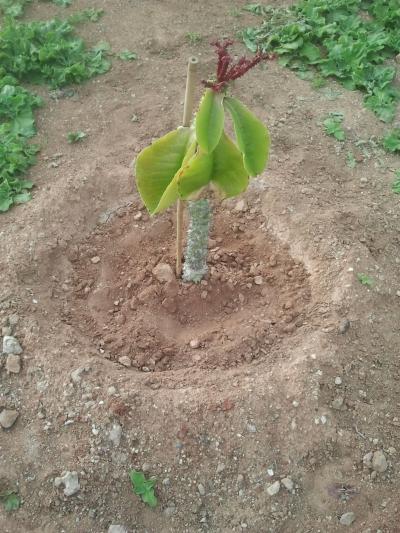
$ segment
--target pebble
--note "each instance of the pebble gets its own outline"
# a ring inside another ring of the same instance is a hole
[[[115,447],[119,447],[121,439],[122,435],[122,427],[118,424],[114,424],[112,428],[109,432],[108,437]]]
[[[12,328],[9,326],[3,326],[1,332],[2,330],[2,336],[10,336],[12,333]]]
[[[192,349],[198,349],[200,346],[200,340],[198,339],[192,339],[189,344]]]
[[[85,367],[79,367],[70,373],[70,377],[73,383],[80,383],[82,379],[82,375],[83,373],[88,371],[89,369]]]
[[[375,452],[374,453],[372,459],[372,466],[375,471],[381,473],[386,471],[388,466],[387,461],[385,455],[382,451],[383,450],[379,450]]]
[[[145,472],[149,472],[151,469],[151,465],[148,463],[143,463],[142,467],[142,471]]]
[[[246,200],[240,199],[236,204],[234,209],[238,212],[243,212],[247,210],[247,205],[245,201]]]
[[[6,354],[13,354],[18,355],[22,354],[23,351],[20,345],[18,340],[15,337],[11,336],[4,336],[3,339],[3,352]]]
[[[338,376],[335,379],[335,385],[341,385],[342,383],[342,378]]]
[[[368,468],[372,468],[372,462],[373,452],[368,452],[368,453],[364,455],[363,460],[363,464]]]
[[[217,475],[218,474],[224,471],[225,470],[225,466],[222,462],[218,463],[216,470]]]
[[[107,394],[110,396],[112,396],[116,394],[117,392],[117,390],[115,386],[109,386],[107,390]]]
[[[257,429],[255,425],[253,424],[248,423],[247,426],[247,428],[248,432],[252,433],[256,433],[257,431]]]
[[[165,507],[164,514],[168,517],[169,517],[173,516],[176,512],[176,507],[170,506],[166,508]]]
[[[131,360],[129,356],[123,356],[119,358],[118,361],[120,364],[126,367],[130,367],[131,365]]]
[[[6,365],[6,370],[10,373],[18,374],[20,372],[21,368],[21,360],[19,355],[17,355],[11,354],[7,356]]]
[[[262,276],[255,276],[254,278],[254,282],[256,285],[260,285],[263,283],[263,279]]]
[[[197,486],[198,491],[201,496],[204,496],[206,492],[205,489],[204,484],[203,486],[200,482]]]
[[[128,533],[128,531],[124,526],[120,525],[117,525],[111,524],[108,529],[108,533]]]
[[[338,397],[333,400],[331,405],[333,409],[337,410],[341,410],[344,404],[344,398],[342,397]]]
[[[355,513],[353,512],[346,512],[348,513],[344,513],[340,518],[340,524],[342,525],[349,526],[354,522],[355,518]]]
[[[54,481],[54,485],[58,488],[60,485],[64,485],[64,495],[68,497],[74,495],[80,490],[80,486],[77,472],[73,471],[73,472],[67,471],[62,473],[61,477],[57,477]]]
[[[160,263],[154,267],[152,271],[153,274],[159,282],[165,283],[173,281],[174,277],[174,274],[172,269],[170,265],[165,263]]]
[[[95,256],[91,258],[91,262],[94,264],[98,264],[100,261],[101,260],[99,256]]]
[[[19,316],[17,314],[13,314],[8,317],[8,322],[11,327],[14,327],[18,324],[19,320]]]
[[[5,429],[11,428],[17,419],[19,415],[19,413],[15,410],[4,409],[0,414],[0,425]]]
[[[280,489],[280,481],[277,481],[272,484],[268,486],[266,490],[269,495],[272,496],[273,496],[279,493]]]
[[[344,334],[349,330],[350,326],[350,321],[347,319],[345,319],[340,322],[338,330],[340,334]]]
[[[282,485],[290,492],[293,490],[294,486],[294,484],[291,478],[290,477],[286,477],[281,480]]]

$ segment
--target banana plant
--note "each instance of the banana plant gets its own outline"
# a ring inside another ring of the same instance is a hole
[[[143,201],[150,214],[154,215],[162,212],[179,200],[187,200],[190,219],[183,275],[185,281],[199,282],[207,271],[206,257],[211,216],[210,198],[212,192],[214,198],[222,199],[238,196],[247,189],[250,177],[258,175],[265,169],[269,155],[270,137],[266,126],[241,102],[230,94],[231,84],[263,60],[273,58],[268,54],[257,53],[252,59],[242,58],[234,63],[228,49],[234,41],[214,42],[218,59],[216,79],[202,81],[205,88],[193,125],[179,128],[165,135],[143,150],[137,158],[135,167],[137,187]],[[233,122],[235,141],[224,130],[226,115],[230,115]]]

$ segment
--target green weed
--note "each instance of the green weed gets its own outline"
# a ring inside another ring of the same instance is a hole
[[[339,113],[330,113],[329,117],[324,120],[323,123],[325,130],[327,134],[334,137],[340,141],[344,141],[346,138],[345,132],[343,129],[342,124],[343,118],[343,114]]]
[[[145,476],[142,472],[131,470],[129,474],[133,490],[133,492],[141,498],[143,502],[152,507],[156,507],[158,502],[157,498],[154,492],[154,487],[156,483],[156,479],[148,479],[147,481]]]
[[[400,194],[400,169],[395,172],[395,175],[396,177],[392,184],[392,191],[396,194]]]
[[[117,54],[117,56],[118,58],[125,61],[129,61],[136,60],[137,58],[137,54],[126,49]]]
[[[382,140],[382,144],[385,150],[389,152],[400,152],[400,126],[399,128],[395,128],[387,133]]]
[[[10,512],[19,509],[21,504],[21,499],[17,492],[12,490],[8,490],[1,494],[0,495],[0,500],[2,501],[4,508],[6,512]]]
[[[363,273],[358,273],[357,276],[358,281],[363,285],[370,287],[372,287],[374,283],[373,279],[369,276]]]
[[[193,32],[189,32],[186,34],[186,38],[190,45],[197,45],[201,43],[203,39],[203,38],[199,33]]]
[[[69,132],[67,135],[67,139],[70,144],[76,143],[84,139],[87,135],[87,134],[82,131],[79,131],[75,132]]]

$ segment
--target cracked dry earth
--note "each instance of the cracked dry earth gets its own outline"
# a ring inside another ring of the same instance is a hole
[[[47,103],[38,115],[41,155],[31,174],[36,186],[33,200],[0,217],[0,314],[3,336],[17,338],[23,353],[0,356],[0,419],[18,416],[9,428],[0,428],[0,490],[17,490],[23,501],[20,509],[11,513],[0,512],[0,530],[5,533],[228,532],[303,533],[332,532],[395,533],[400,531],[399,262],[399,203],[389,187],[398,161],[365,144],[354,170],[345,165],[346,149],[322,133],[321,121],[330,111],[343,111],[349,142],[381,134],[383,127],[362,105],[362,97],[332,84],[318,92],[274,62],[254,71],[236,87],[237,94],[269,125],[273,141],[270,165],[265,174],[253,181],[243,200],[216,205],[209,257],[210,271],[205,283],[194,288],[173,279],[164,265],[161,282],[159,263],[173,266],[174,210],[151,220],[142,208],[132,178],[132,160],[145,145],[180,122],[187,56],[199,55],[202,78],[213,70],[214,59],[207,41],[255,22],[249,15],[236,16],[241,1],[76,1],[73,8],[97,7],[106,9],[102,21],[79,29],[88,41],[108,40],[116,51],[125,47],[138,53],[136,63],[114,62],[112,71],[76,89],[76,97],[53,101],[44,87],[39,89]],[[158,508],[147,508],[131,491],[127,472],[134,467],[157,477]],[[44,18],[59,11],[54,6],[32,4],[26,17]],[[64,132],[81,129],[90,133],[82,144],[67,145]],[[190,47],[185,36],[188,31],[201,33],[203,41]],[[368,274],[374,281],[372,288],[359,283],[357,273]]]

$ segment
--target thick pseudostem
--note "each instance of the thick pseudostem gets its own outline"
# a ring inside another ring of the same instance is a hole
[[[207,271],[207,258],[209,233],[211,222],[211,207],[208,199],[200,199],[200,200],[188,202],[189,224],[187,235],[187,245],[183,270],[183,281],[199,283]]]

